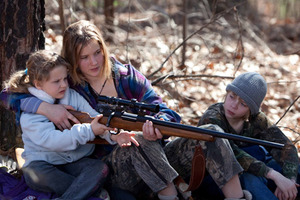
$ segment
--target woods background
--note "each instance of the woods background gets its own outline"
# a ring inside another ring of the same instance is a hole
[[[14,70],[25,69],[24,62],[19,62],[16,58],[8,59],[6,51],[12,47],[16,47],[16,51],[21,51],[21,60],[26,60],[30,52],[38,49],[45,48],[60,53],[62,38],[62,32],[66,26],[80,19],[90,20],[98,26],[104,35],[112,54],[123,62],[132,64],[151,80],[156,92],[161,95],[168,106],[178,112],[183,119],[182,123],[196,125],[201,116],[210,104],[223,101],[226,86],[235,77],[245,71],[255,71],[261,73],[268,82],[268,92],[263,104],[262,109],[268,116],[296,145],[299,150],[300,118],[300,106],[299,102],[300,88],[300,0],[243,0],[239,1],[181,0],[129,0],[125,1],[75,0],[48,0],[44,1],[16,0],[5,0],[0,3],[1,17],[1,38],[0,43],[1,63],[1,81],[5,81]],[[1,150],[7,151],[18,144],[19,135],[15,129],[7,128],[13,126],[14,120],[6,115],[7,111],[1,108]],[[25,32],[33,39],[34,45],[28,46],[30,40],[20,40],[16,43],[11,43],[8,33],[15,34],[14,29],[16,21],[27,25]],[[15,13],[10,13],[11,19],[5,11],[9,6],[15,9]],[[39,26],[30,30],[33,24],[34,19],[38,20]],[[20,15],[20,9],[28,6]]]

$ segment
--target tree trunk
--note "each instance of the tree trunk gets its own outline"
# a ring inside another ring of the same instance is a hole
[[[44,0],[0,0],[0,13],[1,17],[0,26],[0,79],[1,83],[9,78],[11,74],[18,70],[25,69],[26,62],[30,53],[39,49],[44,49],[45,39],[43,33],[45,26],[44,22],[45,14]],[[19,146],[21,142],[20,137],[20,128],[16,125],[15,120],[14,113],[5,109],[2,104],[0,107],[0,149],[5,151],[15,146]],[[3,89],[3,84],[0,88]]]
[[[109,33],[107,35],[107,39],[105,40],[109,41],[113,41],[113,37],[112,37],[114,33],[113,25],[114,17],[114,6],[113,4],[114,0],[105,0],[104,3],[104,9],[105,19],[105,23],[107,27]]]

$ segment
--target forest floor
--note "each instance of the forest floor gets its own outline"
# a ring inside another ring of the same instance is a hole
[[[108,43],[112,56],[113,55],[125,63],[130,62],[152,81],[155,91],[161,96],[168,106],[178,112],[182,118],[182,124],[196,125],[204,111],[213,103],[223,101],[226,86],[235,77],[241,73],[248,71],[255,71],[261,73],[265,78],[268,84],[268,92],[262,106],[262,111],[266,113],[270,120],[278,125],[281,129],[296,145],[299,151],[300,146],[298,142],[300,138],[300,106],[299,102],[300,88],[300,23],[290,20],[281,21],[261,15],[255,22],[242,15],[237,15],[236,9],[230,9],[216,15],[208,12],[198,12],[192,17],[188,18],[187,32],[186,37],[191,37],[186,41],[184,66],[182,62],[182,46],[178,48],[182,43],[182,27],[180,23],[181,18],[177,7],[170,7],[166,10],[158,6],[153,6],[146,10],[136,6],[134,12],[128,13],[125,8],[122,12],[115,13],[114,29],[116,33],[109,35],[104,22],[104,15],[89,13],[91,19],[101,30],[106,38],[112,36],[113,41]],[[55,10],[46,8],[46,48],[60,52],[62,37],[59,18]],[[75,11],[76,19],[87,19],[85,12]],[[65,15],[75,16],[67,9]]]

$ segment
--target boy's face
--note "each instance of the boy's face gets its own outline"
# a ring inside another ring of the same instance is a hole
[[[44,91],[52,97],[56,99],[60,99],[64,97],[66,90],[68,86],[67,77],[67,69],[65,66],[59,65],[58,64],[51,72],[50,70],[50,75],[48,80],[41,81],[39,82],[35,82],[35,87]]]
[[[225,115],[228,121],[229,120],[243,120],[248,117],[250,113],[250,109],[249,108],[243,99],[242,99],[232,91],[228,91],[228,92],[225,99],[224,106]]]

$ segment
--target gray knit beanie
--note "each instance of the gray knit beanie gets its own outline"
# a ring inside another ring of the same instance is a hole
[[[226,90],[232,91],[245,101],[251,112],[251,115],[254,115],[258,113],[262,102],[266,94],[267,90],[267,84],[263,77],[259,74],[255,72],[246,72],[236,77],[232,83],[227,85]]]

